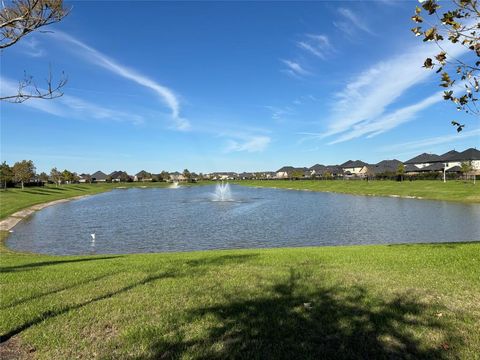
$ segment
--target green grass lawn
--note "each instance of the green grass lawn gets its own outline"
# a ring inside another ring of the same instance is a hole
[[[426,199],[456,201],[475,203],[480,203],[480,182],[474,185],[472,181],[446,181],[448,182],[424,180],[396,182],[398,181],[385,181],[377,180],[373,181],[349,180],[299,180],[295,181],[285,180],[256,180],[248,181],[235,182],[241,185],[251,186],[285,188],[291,189],[332,192],[345,193],[359,195],[370,195],[387,196],[391,195],[420,197]]]
[[[214,359],[218,358],[349,359],[403,358],[408,359],[480,359],[480,242],[475,243],[364,246],[255,250],[240,250],[161,254],[78,256],[51,256],[13,252],[0,246],[0,358],[69,359],[73,358],[128,359]],[[387,182],[261,181],[241,184],[366,194],[415,196],[472,202],[479,201],[478,187],[460,182]],[[111,190],[119,184],[97,184],[10,190],[0,193],[2,217],[30,205],[62,198]],[[129,186],[165,186],[164,182],[126,185]],[[0,231],[0,237],[4,239],[8,233]]]
[[[404,245],[220,251],[185,253],[102,256],[67,256],[61,257],[15,253],[2,249],[0,272],[0,331],[2,338],[0,358],[17,357],[48,359],[96,358],[107,359],[216,359],[220,358],[347,359],[403,358],[408,359],[478,359],[480,346],[480,243],[449,244],[431,245]]]

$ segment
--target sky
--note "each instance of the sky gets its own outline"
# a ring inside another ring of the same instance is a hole
[[[57,80],[63,71],[69,78],[62,97],[54,100],[29,100],[21,104],[1,103],[1,160],[11,164],[22,159],[33,159],[39,173],[55,167],[80,172],[125,170],[133,174],[143,169],[152,172],[184,170],[207,173],[214,171],[273,171],[285,165],[339,164],[351,159],[374,163],[386,159],[406,160],[422,152],[443,153],[452,149],[462,150],[480,146],[480,124],[479,119],[456,111],[453,105],[442,100],[438,75],[421,67],[425,58],[439,52],[435,44],[425,43],[411,33],[413,12],[417,2],[383,0],[363,2],[137,2],[66,2],[71,13],[60,22],[49,27],[47,32],[30,34],[1,54],[1,95],[15,91],[26,70],[41,88],[50,68]],[[450,120],[466,123],[465,130],[458,135]],[[450,48],[451,53],[459,57],[465,56],[458,48]]]

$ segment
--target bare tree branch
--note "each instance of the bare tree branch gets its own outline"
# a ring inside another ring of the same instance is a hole
[[[0,10],[0,54],[5,49],[15,44],[25,36],[32,32],[40,29],[45,26],[61,21],[68,13],[63,4],[63,0],[12,0],[6,5],[2,2],[2,7]],[[21,103],[31,98],[42,99],[52,99],[57,98],[63,95],[62,88],[67,84],[67,78],[63,72],[58,82],[54,82],[51,70],[50,69],[46,83],[46,88],[39,88],[31,76],[25,73],[23,79],[19,81],[18,90],[16,94],[7,95],[3,94],[0,97],[0,101],[5,101],[15,103]]]

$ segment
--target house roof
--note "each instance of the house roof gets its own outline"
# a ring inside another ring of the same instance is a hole
[[[152,175],[144,170],[143,170],[139,172],[134,176],[141,177],[151,176]]]
[[[312,166],[308,169],[310,170],[314,170],[316,172],[323,171],[326,167],[324,165],[318,164],[316,164]]]
[[[452,150],[440,155],[440,161],[448,161],[453,157],[459,154],[460,153],[454,150]]]
[[[441,161],[440,156],[439,156],[435,154],[423,153],[413,158],[406,161],[405,160],[405,164],[413,164],[428,163],[437,162]]]
[[[117,179],[123,176],[124,176],[128,177],[129,175],[124,171],[113,171],[109,176],[113,179]]]
[[[343,168],[351,168],[362,167],[368,165],[368,164],[360,160],[354,160],[356,161],[351,160],[348,160],[348,161],[340,165]]]
[[[406,164],[404,169],[405,173],[414,172],[418,172],[422,169],[417,168],[415,165],[411,164]]]
[[[462,170],[460,166],[454,166],[454,167],[447,169],[446,172],[461,172]]]
[[[290,172],[294,170],[295,168],[292,166],[283,166],[283,167],[277,170],[276,172]]]
[[[437,162],[432,164],[422,168],[423,169],[418,169],[421,171],[443,171],[445,167],[445,165],[441,162]]]
[[[106,174],[101,171],[98,171],[94,173],[90,176],[93,178],[97,180],[106,180],[107,176]]]
[[[368,169],[374,173],[375,174],[380,174],[390,172],[397,172],[399,165],[403,163],[402,162],[396,159],[392,159],[394,160],[384,160],[379,162],[379,163],[372,165],[368,165]]]
[[[480,151],[475,148],[470,148],[453,156],[448,160],[451,161],[463,161],[480,160]]]

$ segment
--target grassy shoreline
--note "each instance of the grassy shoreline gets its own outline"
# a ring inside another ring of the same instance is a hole
[[[403,245],[383,245],[247,250],[229,250],[177,253],[124,255],[56,256],[2,252],[0,267],[0,332],[2,339],[0,354],[39,359],[98,358],[146,359],[167,358],[320,358],[429,358],[433,359],[480,358],[476,351],[480,346],[480,242]]]
[[[480,359],[477,350],[480,346],[480,242],[427,244],[346,246],[310,248],[287,248],[120,255],[58,256],[13,252],[2,244],[8,232],[0,232],[0,358],[56,359],[85,358],[120,359],[194,358],[222,358],[373,358]],[[47,201],[110,190],[118,185],[106,185],[95,188],[72,188],[24,197],[22,204],[43,199]],[[159,186],[155,183],[135,186]]]
[[[356,195],[398,197],[433,200],[452,201],[470,203],[480,203],[480,184],[473,184],[472,182],[456,181],[448,181],[444,183],[440,181],[428,180],[407,181],[399,182],[388,180],[363,181],[359,180],[298,180],[294,181],[288,180],[243,180],[231,182],[240,185],[258,187],[325,192],[332,192]]]

